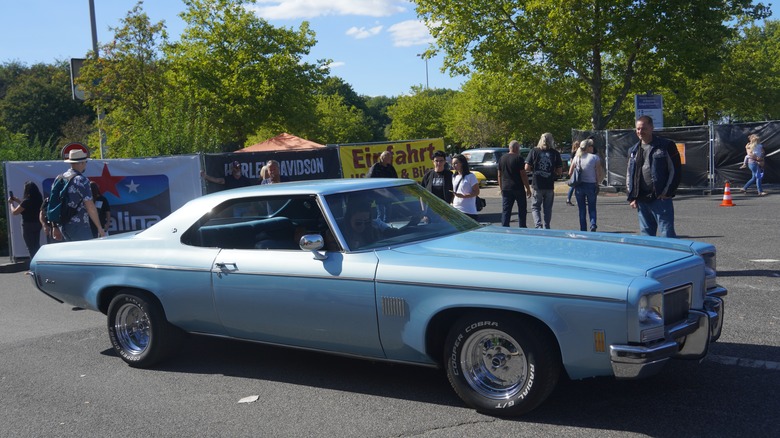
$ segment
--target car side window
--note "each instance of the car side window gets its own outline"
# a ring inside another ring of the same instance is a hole
[[[300,250],[299,243],[302,236],[306,234],[325,234],[327,225],[315,197],[311,196],[248,198],[227,201],[215,208],[200,219],[182,235],[182,243],[187,245],[228,249],[289,250]]]
[[[491,152],[486,152],[484,156],[482,161],[485,162],[491,162],[495,161],[495,155]]]

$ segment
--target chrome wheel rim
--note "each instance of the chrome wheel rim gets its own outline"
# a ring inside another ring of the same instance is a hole
[[[151,335],[151,329],[148,316],[140,307],[134,304],[123,304],[117,312],[114,325],[117,340],[123,349],[128,353],[132,355],[137,355],[142,353],[148,347]]]
[[[507,399],[516,395],[523,387],[528,377],[528,362],[524,352],[516,340],[506,333],[496,330],[484,330],[467,339],[461,352],[461,366],[465,379],[472,388],[483,397],[499,400]]]

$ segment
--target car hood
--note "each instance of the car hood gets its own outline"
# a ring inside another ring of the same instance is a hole
[[[490,265],[494,266],[508,264],[522,269],[559,270],[562,266],[575,271],[602,271],[611,275],[644,276],[650,270],[695,254],[691,241],[606,233],[593,233],[568,230],[549,230],[523,229],[488,226],[476,230],[406,246],[394,248],[394,252],[405,254],[409,256],[434,257],[457,259],[464,269],[484,269]]]

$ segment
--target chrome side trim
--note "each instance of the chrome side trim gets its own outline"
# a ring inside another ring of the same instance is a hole
[[[466,286],[438,283],[428,283],[405,281],[399,281],[377,280],[376,283],[383,284],[399,285],[421,287],[435,287],[439,288],[444,287],[451,289],[465,290],[479,292],[488,292],[505,293],[525,295],[549,297],[562,298],[577,299],[615,303],[625,303],[627,300],[602,297],[583,295],[567,295],[545,292],[540,292],[524,290],[516,290],[501,288]]]
[[[376,283],[420,287],[446,287],[452,289],[480,292],[490,292],[573,299],[614,303],[624,303],[626,300],[584,295],[564,295],[552,293],[498,288],[453,285],[449,284],[405,281],[376,280]],[[210,272],[215,273],[219,272],[218,268],[213,267],[209,269],[193,268],[186,268],[168,265],[148,264],[124,264],[103,262],[89,263],[65,262],[39,262],[40,265],[96,266],[134,268],[194,272]],[[258,275],[293,278],[305,278],[325,280],[345,280],[350,281],[373,282],[374,280],[365,278],[325,276],[319,275],[289,274],[281,274],[277,272],[249,271],[237,271],[230,275]]]
[[[168,265],[152,264],[111,263],[107,262],[89,262],[91,263],[60,261],[55,262],[45,261],[40,261],[36,264],[41,265],[57,266],[56,265],[98,267],[112,267],[135,268],[182,271],[205,272],[211,272],[213,269],[194,268]]]

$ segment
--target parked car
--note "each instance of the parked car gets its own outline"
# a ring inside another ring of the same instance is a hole
[[[481,226],[411,181],[402,179],[340,179],[255,186],[213,193],[193,200],[144,231],[79,242],[44,245],[30,263],[30,275],[36,287],[55,300],[106,314],[109,341],[120,358],[133,367],[151,367],[176,351],[185,332],[345,355],[357,358],[443,368],[454,390],[467,405],[487,414],[509,416],[524,414],[542,403],[554,389],[562,371],[573,380],[605,375],[634,380],[657,373],[670,359],[701,360],[721,333],[725,289],[716,283],[716,247],[687,240],[562,230],[542,230]],[[380,203],[387,208],[387,222],[379,222],[373,212]]]
[[[477,171],[471,171],[475,176],[477,178],[478,182],[480,188],[485,188],[487,185],[487,180],[486,178],[481,172]],[[453,174],[455,173],[455,170],[452,170]]]
[[[568,173],[572,158],[570,153],[561,153],[562,166],[562,170],[560,178],[563,179],[568,179]]]
[[[468,161],[470,170],[474,172],[479,172],[483,174],[487,182],[497,182],[498,176],[498,162],[502,156],[508,152],[509,148],[478,148],[476,149],[469,149],[462,152]],[[519,154],[525,159],[530,151],[530,148],[520,148]]]
[[[472,171],[477,171],[483,174],[488,182],[497,182],[498,162],[502,155],[508,152],[508,148],[481,148],[479,149],[471,149],[463,151],[462,153],[466,158],[469,164],[469,169]]]

